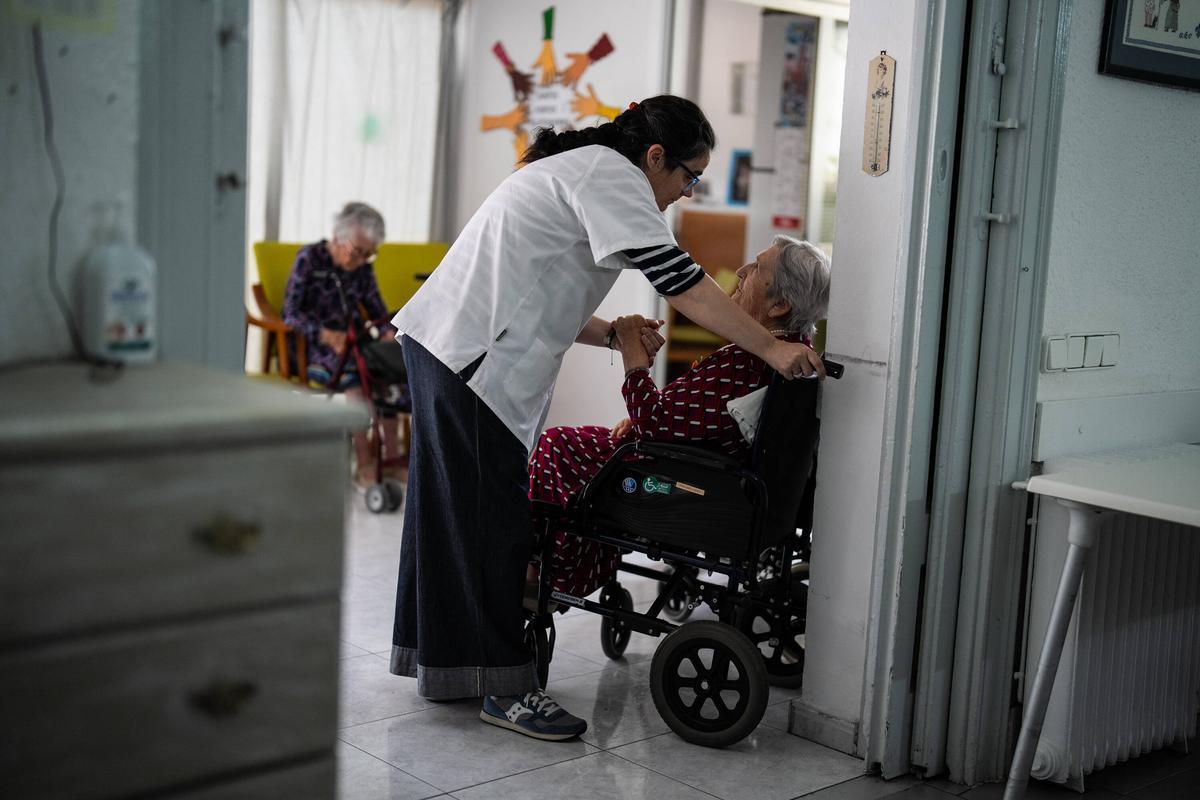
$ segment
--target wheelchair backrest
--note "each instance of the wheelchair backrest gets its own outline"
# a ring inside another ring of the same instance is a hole
[[[819,421],[817,417],[818,379],[785,380],[774,373],[765,397],[750,460],[751,469],[763,480],[767,490],[767,514],[763,524],[761,542],[766,546],[782,541],[794,533],[812,474],[815,452],[819,436]]]

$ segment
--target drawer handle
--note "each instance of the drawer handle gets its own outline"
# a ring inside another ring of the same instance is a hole
[[[245,681],[234,681],[217,679],[202,689],[192,692],[189,697],[192,706],[202,712],[214,718],[227,718],[237,714],[259,693],[256,683]]]
[[[222,514],[209,524],[196,531],[196,538],[215,553],[227,556],[244,555],[255,549],[261,538],[261,526],[256,523],[239,521],[228,515]]]

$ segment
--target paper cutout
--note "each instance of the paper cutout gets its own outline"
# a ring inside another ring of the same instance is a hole
[[[560,71],[556,61],[553,44],[555,6],[543,11],[543,45],[533,68],[541,71],[536,85],[533,73],[520,72],[500,41],[495,42],[491,50],[510,77],[516,107],[505,114],[481,116],[481,132],[503,129],[511,131],[518,165],[523,157],[533,130],[547,127],[566,131],[589,117],[602,117],[609,121],[615,119],[622,109],[602,103],[592,85],[588,83],[586,95],[576,89],[580,80],[590,66],[613,52],[615,48],[607,34],[603,33],[586,53],[567,53],[568,65]]]

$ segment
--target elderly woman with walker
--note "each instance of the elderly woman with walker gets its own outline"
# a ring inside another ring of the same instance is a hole
[[[524,158],[525,166],[504,180],[475,213],[432,276],[392,321],[401,333],[412,398],[413,429],[390,668],[394,674],[417,678],[419,695],[436,700],[483,697],[482,721],[543,740],[566,740],[584,733],[587,723],[563,709],[539,686],[533,655],[523,639],[522,596],[531,545],[527,461],[541,430],[563,354],[573,342],[609,348],[620,344],[611,322],[592,315],[624,268],[638,269],[678,312],[757,356],[786,377],[825,373],[819,356],[803,344],[776,338],[738,306],[677,245],[663,213],[670,204],[691,192],[707,165],[716,139],[703,111],[686,99],[664,95],[633,104],[611,123],[577,131],[540,130]],[[661,344],[655,320],[635,329],[651,350]]]

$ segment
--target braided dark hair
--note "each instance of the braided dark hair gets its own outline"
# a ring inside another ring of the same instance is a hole
[[[675,164],[692,159],[715,148],[716,140],[712,127],[699,107],[688,99],[670,95],[660,95],[642,101],[623,112],[612,122],[577,130],[556,132],[551,128],[539,128],[521,162],[525,164],[579,147],[596,144],[612,148],[639,167],[646,151],[652,144],[660,144],[664,149],[668,161]]]

